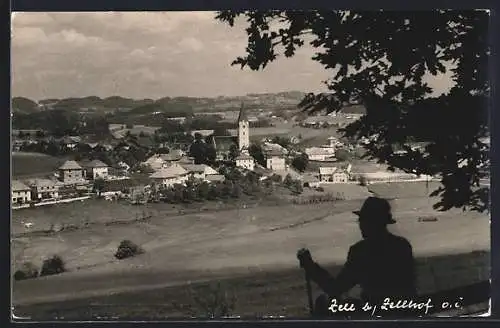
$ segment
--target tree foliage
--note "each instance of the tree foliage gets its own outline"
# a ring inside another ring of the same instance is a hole
[[[324,82],[330,92],[317,94],[308,94],[299,105],[306,112],[337,111],[346,104],[356,102],[366,106],[366,116],[342,129],[345,136],[358,138],[367,137],[372,141],[366,145],[368,156],[410,173],[438,175],[443,185],[433,193],[442,197],[435,207],[444,210],[456,207],[484,210],[488,208],[489,187],[480,186],[480,179],[485,176],[484,169],[489,167],[489,145],[480,140],[488,134],[487,102],[489,94],[488,63],[489,54],[488,33],[489,12],[477,10],[391,11],[373,11],[255,11],[239,12],[227,11],[219,12],[215,18],[232,26],[239,15],[247,19],[248,42],[245,55],[236,59],[232,64],[256,70],[263,69],[280,56],[291,57],[307,43],[316,50],[312,59],[332,71],[332,77]],[[453,81],[450,91],[440,94],[429,85],[427,76],[448,74]],[[410,140],[426,142],[426,146],[419,149],[412,148]],[[395,152],[392,147],[395,143],[403,146],[404,151]]]
[[[295,157],[294,157],[291,163],[292,167],[294,168],[300,172],[304,172],[306,169],[308,165],[309,161],[307,154],[303,153],[299,155]]]
[[[337,149],[335,152],[335,156],[338,161],[346,161],[352,158],[352,156],[350,152],[348,150],[344,149]]]
[[[264,153],[262,147],[258,144],[251,144],[249,147],[248,151],[250,156],[253,157],[256,162],[260,165],[265,167],[266,165],[266,161]]]

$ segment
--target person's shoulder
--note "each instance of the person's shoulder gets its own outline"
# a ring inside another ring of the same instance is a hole
[[[393,242],[405,247],[412,248],[411,245],[411,243],[405,238],[401,236],[393,235],[391,235],[392,237]]]
[[[350,246],[350,252],[357,252],[367,247],[369,247],[367,241],[364,239],[363,239]]]

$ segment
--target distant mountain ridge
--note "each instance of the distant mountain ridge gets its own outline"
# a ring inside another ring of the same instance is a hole
[[[201,110],[210,110],[214,111],[235,108],[239,108],[242,102],[249,107],[280,105],[289,106],[296,106],[302,99],[305,95],[305,92],[293,91],[287,92],[251,94],[243,96],[194,97],[166,97],[155,100],[151,99],[135,99],[118,96],[113,96],[105,98],[101,98],[96,96],[91,96],[76,98],[52,99],[43,99],[37,102],[25,97],[14,97],[12,100],[12,107],[15,112],[27,113],[49,109],[64,109],[81,110],[85,109],[98,110],[115,110],[119,109],[130,110],[135,110],[139,112],[153,112],[157,110],[161,111],[163,107],[177,106],[186,107],[191,107],[194,111]]]

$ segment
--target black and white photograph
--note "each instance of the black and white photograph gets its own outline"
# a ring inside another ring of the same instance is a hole
[[[490,316],[490,131],[491,93],[490,14],[489,10],[365,11],[315,10],[32,12],[11,12],[11,321],[118,321],[310,319],[315,320],[392,319]]]

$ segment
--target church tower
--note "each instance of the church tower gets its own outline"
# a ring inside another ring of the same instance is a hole
[[[238,118],[238,142],[239,150],[243,152],[248,152],[249,144],[250,146],[249,137],[249,122],[245,110],[243,103],[242,102]]]

